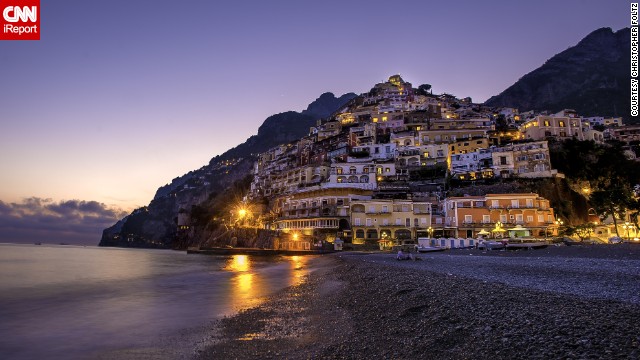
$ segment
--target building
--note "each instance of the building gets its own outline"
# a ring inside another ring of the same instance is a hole
[[[348,188],[325,188],[306,191],[281,197],[275,201],[274,210],[276,218],[271,225],[272,229],[280,232],[282,241],[305,241],[311,243],[318,241],[333,241],[337,234],[351,229],[350,206],[353,201],[362,201],[371,198],[372,192],[367,190]]]
[[[522,194],[489,194],[481,196],[450,197],[444,200],[445,227],[453,231],[456,237],[473,239],[478,237],[480,232],[489,233],[491,238],[514,237],[526,238],[533,237],[545,238],[557,234],[554,211],[549,205],[549,201],[534,193],[526,193]]]
[[[612,139],[628,143],[634,141],[640,141],[640,125],[626,125],[624,126],[613,127],[605,130],[606,138]]]
[[[450,173],[453,178],[461,180],[472,180],[492,178],[494,177],[492,153],[490,149],[478,149],[477,151],[466,153],[462,153],[455,155],[451,155]]]
[[[388,199],[374,199],[375,200],[352,201],[351,206],[351,218],[353,238],[353,242],[357,244],[370,243],[379,243],[382,249],[408,242],[416,243],[417,236],[428,236],[428,231],[431,226],[431,202],[415,202],[410,200]]]
[[[512,144],[502,147],[491,148],[492,156],[492,165],[495,176],[506,177],[519,177],[528,178],[551,177],[556,175],[557,171],[552,169],[551,166],[548,145],[547,141],[532,142],[517,144]]]
[[[560,139],[575,138],[579,140],[588,140],[589,136],[584,135],[591,129],[589,121],[585,121],[580,118],[570,114],[562,112],[554,115],[539,115],[527,121],[520,126],[520,131],[523,135],[525,139],[538,140],[543,140],[549,137],[554,137]],[[567,115],[565,116],[557,116],[559,115]]]

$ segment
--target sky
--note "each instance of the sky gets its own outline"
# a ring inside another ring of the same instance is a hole
[[[415,85],[430,83],[435,94],[445,92],[482,102],[506,89],[527,73],[542,65],[547,59],[573,45],[597,28],[610,27],[615,31],[629,25],[629,2],[621,0],[505,1],[332,1],[266,1],[62,0],[41,0],[41,41],[0,41],[0,241],[20,237],[11,231],[28,228],[39,229],[38,221],[67,221],[66,213],[53,211],[69,205],[81,220],[101,216],[100,226],[115,222],[123,213],[148,204],[158,187],[185,173],[205,165],[213,157],[245,141],[269,115],[290,110],[300,111],[324,92],[330,91],[338,96],[348,92],[362,93],[396,73]],[[100,231],[86,231],[77,236],[99,236]],[[81,204],[96,205],[86,214]]]

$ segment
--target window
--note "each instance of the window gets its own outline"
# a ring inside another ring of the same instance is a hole
[[[523,215],[521,214],[516,214],[516,222],[521,223],[523,222]]]
[[[422,226],[426,226],[427,222],[427,219],[424,217],[420,219],[420,222]]]
[[[547,127],[551,126],[550,125],[550,122],[547,120],[544,121],[544,126]]]
[[[375,213],[375,206],[371,205],[370,207],[369,205],[369,213]]]
[[[414,218],[414,227],[418,227],[419,225],[419,220],[418,218]]]
[[[442,224],[442,220],[444,219],[440,218],[436,218],[436,224]]]
[[[357,230],[355,234],[356,238],[364,238],[364,230],[360,229],[358,230]]]
[[[502,223],[506,223],[507,221],[507,216],[505,213],[504,215],[500,215],[500,220]]]
[[[519,208],[519,201],[517,200],[511,200],[511,207],[514,208]]]
[[[497,200],[492,200],[492,205],[490,205],[494,208],[498,208],[499,206],[499,201]]]
[[[371,226],[372,224],[371,218],[366,218],[366,226]]]
[[[357,171],[356,167],[352,166],[351,168],[350,166],[349,173],[352,174],[356,174],[357,172]]]
[[[464,222],[467,223],[472,223],[473,219],[472,221],[472,215],[465,215],[465,217]]]
[[[397,218],[395,222],[395,225],[402,225],[402,220],[401,218]]]
[[[386,218],[385,217],[382,221],[382,225],[385,226],[389,225],[389,220]]]
[[[543,223],[544,221],[544,215],[538,215],[538,221],[539,223]]]
[[[354,226],[360,226],[361,224],[361,219],[356,217],[355,219],[354,217]]]
[[[343,174],[343,170],[342,167],[337,167],[336,169],[336,173],[339,174]]]
[[[388,213],[388,207],[387,205],[383,205],[382,208],[382,212],[384,213]]]
[[[385,173],[390,173],[391,171],[389,167],[385,168]]]
[[[374,153],[376,154],[380,153],[379,149],[380,151],[379,147],[375,147],[374,149]]]
[[[533,221],[533,216],[527,216],[527,223],[532,223]]]
[[[411,225],[411,219],[409,218],[405,218],[405,225],[406,227],[410,227]]]
[[[385,151],[386,153],[390,153],[391,151],[390,146],[385,146]]]
[[[506,156],[500,156],[500,165],[507,165],[507,160]]]
[[[528,208],[532,208],[533,206],[533,199],[526,199],[526,205]]]
[[[483,223],[490,223],[490,215],[483,215]]]
[[[559,121],[559,127],[565,127],[565,122],[563,121]]]

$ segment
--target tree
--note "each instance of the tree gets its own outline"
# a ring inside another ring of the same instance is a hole
[[[423,84],[419,86],[417,90],[418,95],[427,95],[432,87],[430,84]]]
[[[580,225],[572,226],[567,226],[564,231],[564,234],[569,235],[567,236],[576,235],[582,242],[589,237],[593,231],[595,227],[595,225],[591,223],[585,223]]]

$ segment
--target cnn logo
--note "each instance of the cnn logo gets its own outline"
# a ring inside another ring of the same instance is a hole
[[[31,22],[37,22],[37,6],[33,6],[29,7],[26,6],[22,7],[8,6],[3,10],[3,15],[4,19],[8,22],[14,23],[19,21],[24,22],[30,21]]]
[[[40,16],[39,12],[40,6],[40,0],[3,0],[0,4],[0,8],[2,12],[2,16],[0,19],[0,40],[40,40]]]

